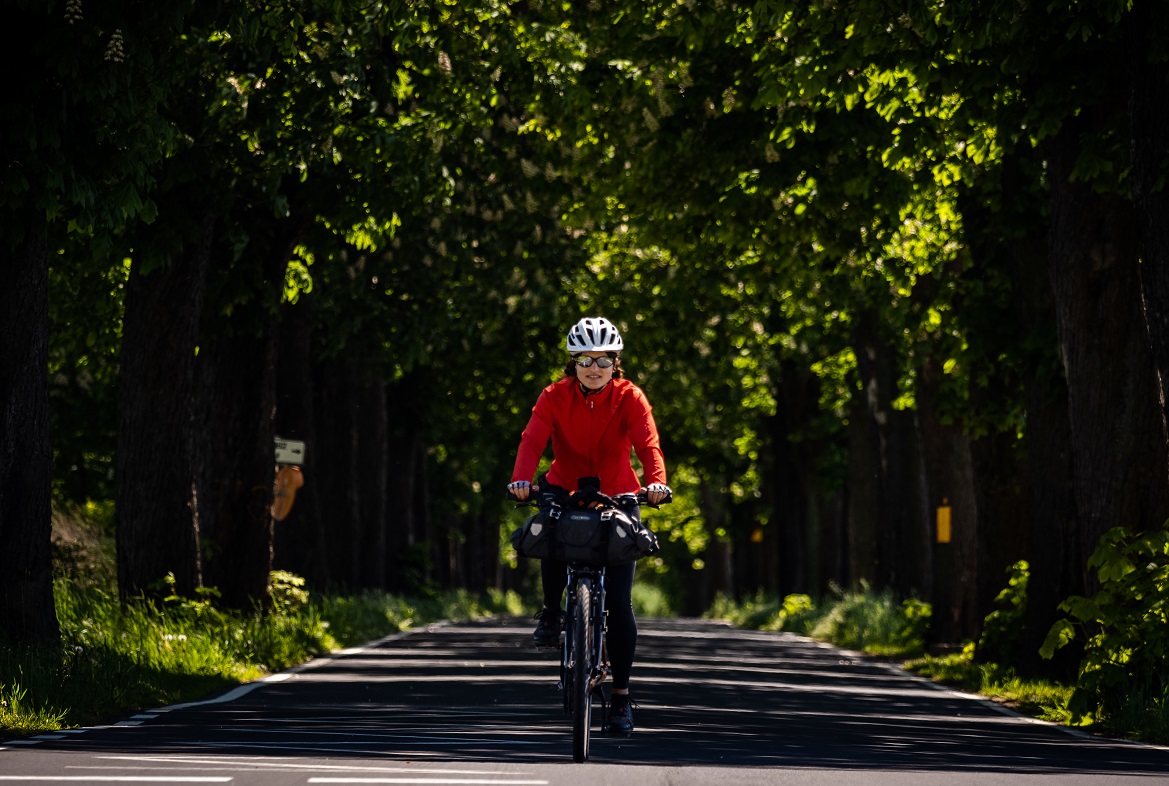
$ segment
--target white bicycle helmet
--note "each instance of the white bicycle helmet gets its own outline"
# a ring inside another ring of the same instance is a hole
[[[582,319],[570,329],[567,335],[566,344],[567,351],[574,354],[584,352],[598,351],[607,352],[620,352],[623,348],[623,341],[615,325],[605,318],[597,317]]]

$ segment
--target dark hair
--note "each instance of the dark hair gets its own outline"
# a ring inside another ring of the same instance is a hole
[[[619,379],[624,376],[621,367],[619,354],[615,352],[606,352],[605,354],[616,361],[613,367],[613,379]],[[573,355],[568,362],[565,368],[565,377],[576,378],[576,371],[577,367],[575,361],[575,355]]]

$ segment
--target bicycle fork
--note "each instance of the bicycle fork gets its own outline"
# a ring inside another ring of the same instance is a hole
[[[606,635],[609,610],[605,607],[605,589],[602,574],[593,577],[586,585],[591,598],[590,609],[592,640],[589,644],[592,666],[589,679],[589,691],[601,699],[603,718],[607,705],[601,686],[609,671]],[[561,661],[561,672],[557,688],[563,692],[565,713],[571,712],[570,689],[571,676],[575,665],[573,658],[573,639],[575,627],[572,623],[580,582],[573,576],[568,585],[565,603],[565,631]]]

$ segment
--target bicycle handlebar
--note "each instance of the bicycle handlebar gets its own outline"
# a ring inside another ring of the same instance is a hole
[[[611,497],[599,491],[590,489],[583,492],[579,490],[571,493],[562,501],[565,506],[572,507],[574,502],[579,502],[586,497],[607,507],[619,507],[619,500],[633,498],[639,506],[659,509],[661,505],[673,502],[672,492],[657,503],[650,503],[648,499],[648,491],[644,486],[635,493],[626,493]],[[505,494],[505,499],[516,503],[518,507],[538,507],[539,495],[539,486],[531,485],[528,498],[520,501],[509,488]]]

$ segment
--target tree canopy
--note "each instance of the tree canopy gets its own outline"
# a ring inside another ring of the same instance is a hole
[[[31,76],[8,94],[2,229],[11,270],[0,308],[20,340],[0,347],[5,456],[0,461],[0,540],[44,578],[50,484],[58,499],[115,501],[123,595],[214,585],[231,606],[263,602],[272,565],[296,570],[323,587],[520,586],[530,579],[500,535],[515,523],[501,497],[530,405],[563,366],[563,331],[583,315],[606,315],[626,332],[626,366],[653,403],[679,504],[656,520],[666,535],[666,556],[645,573],[697,613],[719,592],[822,592],[863,581],[932,600],[943,638],[975,637],[1010,564],[1027,557],[1036,573],[1027,636],[1041,641],[1063,597],[1092,588],[1085,559],[1110,527],[1157,528],[1169,514],[1165,397],[1164,182],[1165,14],[1149,3],[932,3],[681,2],[407,1],[136,5],[20,1],[14,11],[35,34],[16,41]],[[305,485],[288,521],[270,519],[274,436],[306,440]],[[18,635],[51,636],[18,579],[3,579],[1,610]],[[939,506],[954,508],[955,540],[936,543],[933,515]],[[17,384],[28,367],[42,368],[44,384]]]

